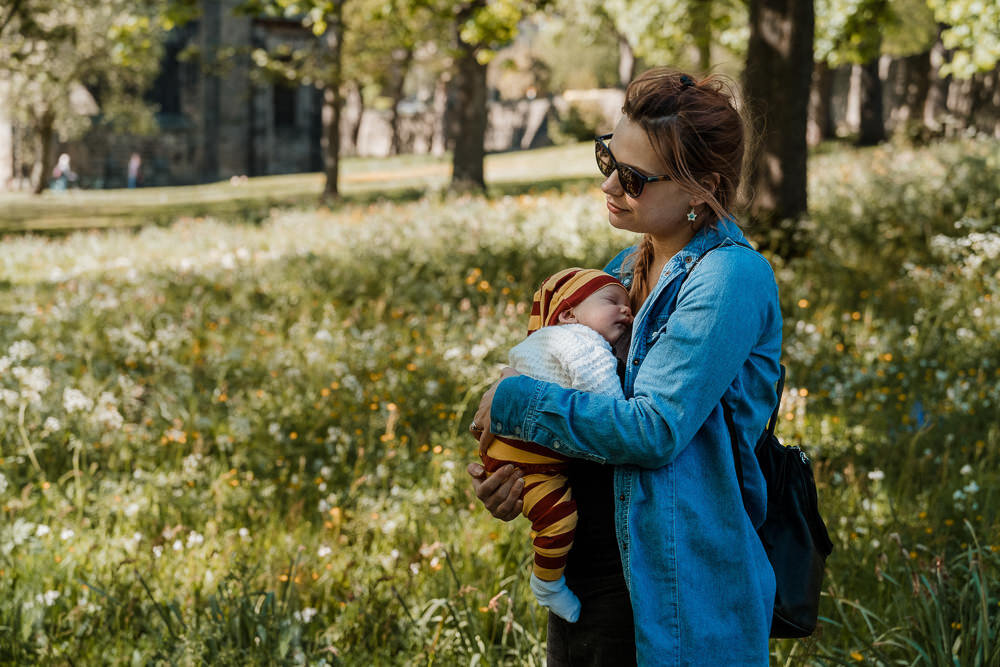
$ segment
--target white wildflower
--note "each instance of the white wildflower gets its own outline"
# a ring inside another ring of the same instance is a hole
[[[315,334],[314,338],[316,341],[323,342],[331,342],[333,339],[332,335],[325,329],[321,329]]]
[[[8,487],[8,482],[5,476],[0,472],[0,494],[4,493]]]
[[[41,393],[45,391],[49,386],[50,382],[47,369],[43,367],[34,367],[30,368],[18,367],[14,367],[11,372],[19,380],[21,385],[23,398],[32,403],[39,403],[41,400]]]
[[[18,392],[7,389],[2,389],[0,392],[0,398],[8,408],[12,408],[17,407],[20,401],[20,395]]]
[[[11,344],[7,354],[13,361],[22,361],[28,359],[36,352],[36,348],[34,344],[27,340],[20,340]]]
[[[66,541],[74,537],[75,533],[72,529],[68,528],[64,528],[60,533],[60,540]]]
[[[61,430],[61,423],[54,417],[50,416],[46,418],[43,424],[43,429],[51,433]]]
[[[185,474],[189,476],[193,476],[197,474],[201,467],[204,459],[203,455],[199,453],[193,453],[182,460],[183,469]],[[180,438],[173,437],[171,434],[172,429],[166,433],[169,439],[179,440]],[[184,435],[182,431],[180,435]]]
[[[317,551],[317,556],[320,558],[324,558],[332,553],[332,549],[326,545],[321,545]]]
[[[152,552],[155,558],[159,558],[162,556],[163,548],[161,545],[154,545],[152,548]]]
[[[974,494],[978,492],[980,488],[974,480],[964,487],[963,486],[963,491],[968,494]]]
[[[117,409],[114,395],[108,392],[103,392],[100,397],[96,408],[93,413],[94,420],[109,430],[115,430],[121,427],[124,423],[124,419]]]
[[[67,413],[72,413],[80,411],[89,411],[93,406],[93,401],[79,390],[71,388],[65,388],[63,394],[63,407]]]
[[[241,527],[238,531],[239,537],[244,540],[248,540],[250,536],[249,530],[245,527]]]
[[[960,470],[960,474],[964,475],[968,475],[972,473],[973,469],[971,465],[967,464],[965,464]]]
[[[885,475],[883,471],[879,469],[875,469],[867,473],[868,478],[874,481],[880,481],[884,479]]]
[[[173,542],[172,547],[174,551],[179,551],[183,550],[184,546],[182,540],[178,539]]]
[[[38,594],[35,599],[38,604],[43,604],[46,606],[51,606],[61,595],[59,591],[54,590],[50,590],[42,594]]]
[[[204,540],[204,536],[199,533],[195,531],[191,531],[188,536],[186,547],[191,548],[203,544]]]
[[[303,623],[308,624],[317,613],[316,609],[311,607],[307,607],[302,610],[294,612],[293,616],[297,620]]]
[[[49,526],[44,524],[40,524],[36,527],[35,534],[36,537],[43,537],[49,534],[51,530]]]

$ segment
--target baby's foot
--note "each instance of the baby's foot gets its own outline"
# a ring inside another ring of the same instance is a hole
[[[568,588],[564,575],[555,581],[547,581],[539,579],[536,575],[532,574],[530,578],[530,587],[540,604],[567,621],[572,623],[578,620],[581,608],[581,603],[575,594]]]

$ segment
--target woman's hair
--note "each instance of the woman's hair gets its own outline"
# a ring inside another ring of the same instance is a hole
[[[748,121],[736,107],[735,86],[719,75],[711,75],[699,81],[683,73],[667,68],[654,68],[643,73],[628,85],[622,110],[625,116],[645,130],[653,148],[665,166],[665,173],[692,195],[707,202],[695,209],[698,218],[691,225],[698,227],[731,217],[731,212],[742,195],[741,186],[749,152],[747,146],[752,135]],[[629,292],[633,305],[641,302],[649,292],[646,274],[653,257],[653,247],[648,233],[630,258],[633,263],[633,281]],[[714,174],[718,174],[718,184],[713,188]]]

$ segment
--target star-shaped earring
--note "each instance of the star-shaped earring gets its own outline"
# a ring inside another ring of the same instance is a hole
[[[697,218],[697,214],[694,209],[693,206],[691,210],[687,215],[687,219],[692,222],[694,222]]]

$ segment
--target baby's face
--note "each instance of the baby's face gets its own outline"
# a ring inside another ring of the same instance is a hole
[[[614,344],[633,322],[627,291],[621,286],[612,284],[604,287],[591,294],[578,305],[560,315],[560,323],[576,323],[583,324],[595,330],[610,343]]]

